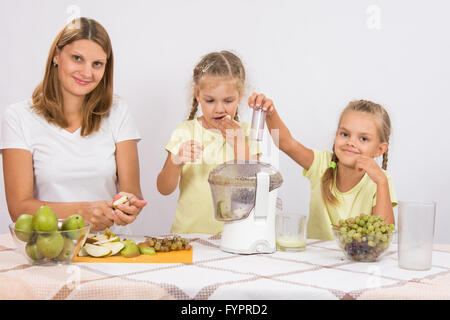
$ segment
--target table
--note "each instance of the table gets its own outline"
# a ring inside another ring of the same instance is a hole
[[[434,245],[432,269],[425,271],[415,271],[405,270],[398,267],[396,242],[392,244],[388,252],[380,261],[373,263],[360,263],[347,260],[334,241],[307,240],[306,251],[295,253],[278,251],[272,254],[239,255],[224,252],[219,249],[220,236],[202,235],[181,235],[187,238],[198,238],[193,243],[194,251],[193,264],[145,264],[81,263],[51,266],[31,266],[24,257],[14,250],[15,246],[10,234],[2,234],[0,238],[0,299],[66,299],[70,300],[85,299],[152,299],[239,300],[340,299],[450,299],[450,245],[439,244]]]

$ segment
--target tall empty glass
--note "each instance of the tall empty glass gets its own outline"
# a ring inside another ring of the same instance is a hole
[[[398,214],[398,255],[399,267],[412,270],[427,270],[431,268],[433,242],[434,238],[435,212],[436,202],[406,201],[399,201]]]

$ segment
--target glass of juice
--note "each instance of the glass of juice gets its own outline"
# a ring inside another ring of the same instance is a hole
[[[306,226],[307,216],[301,214],[287,213],[281,213],[276,216],[276,242],[277,250],[284,251],[296,252],[305,250],[306,246],[305,228]]]

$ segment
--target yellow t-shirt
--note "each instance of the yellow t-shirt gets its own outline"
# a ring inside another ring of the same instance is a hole
[[[324,151],[314,150],[314,160],[309,170],[303,169],[303,175],[309,179],[311,186],[310,209],[307,227],[307,237],[312,239],[333,240],[334,238],[332,231],[332,223],[337,224],[340,219],[345,219],[363,214],[372,215],[372,210],[376,203],[376,196],[377,186],[366,173],[356,186],[346,192],[340,192],[334,184],[333,191],[339,202],[338,206],[326,205],[322,199],[321,188],[321,179],[324,172],[329,166],[332,155],[329,151]],[[387,172],[383,170],[387,177],[389,186],[391,202],[393,207],[397,205],[397,200],[393,186],[392,178]]]
[[[176,233],[198,233],[217,234],[222,231],[223,223],[215,219],[213,201],[210,186],[208,182],[209,173],[220,164],[234,159],[234,150],[226,141],[218,130],[211,130],[205,129],[197,119],[182,122],[174,131],[165,149],[173,154],[178,154],[180,146],[186,141],[193,140],[200,142],[203,146],[202,157],[195,162],[185,164],[182,169],[179,185],[180,193],[174,221],[172,225],[171,232]],[[248,123],[242,122],[237,122],[244,131],[250,154],[255,155],[259,153],[259,146],[257,142],[248,138],[250,133],[250,127]]]

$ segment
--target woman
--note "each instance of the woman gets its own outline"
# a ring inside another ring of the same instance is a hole
[[[113,225],[126,225],[134,221],[146,203],[143,199],[140,187],[137,143],[140,136],[128,111],[127,105],[120,97],[113,95],[113,54],[110,39],[105,29],[95,20],[80,17],[69,24],[58,34],[51,47],[46,66],[44,78],[34,91],[32,99],[9,106],[4,112],[0,148],[3,154],[3,164],[6,198],[10,215],[14,222],[23,213],[33,214],[40,206],[46,204],[56,212],[59,218],[64,218],[76,213],[93,224],[92,230],[100,230]],[[129,198],[129,204],[120,205],[115,211],[111,201],[119,190]]]

